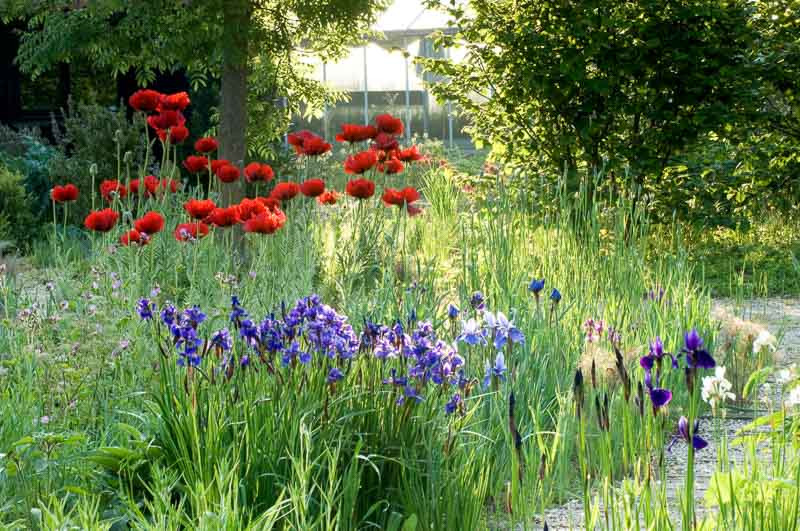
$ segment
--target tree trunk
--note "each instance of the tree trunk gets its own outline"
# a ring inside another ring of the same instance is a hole
[[[250,21],[250,0],[226,0],[223,4],[223,63],[222,67],[219,140],[220,144],[219,157],[230,161],[242,170],[246,153],[248,57],[248,37]],[[244,194],[241,182],[223,184],[223,200],[226,206],[240,201]]]

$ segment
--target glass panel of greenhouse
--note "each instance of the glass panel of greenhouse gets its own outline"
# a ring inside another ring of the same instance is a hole
[[[446,146],[471,150],[472,146],[468,136],[461,131],[465,124],[454,112],[453,106],[447,102],[437,103],[425,88],[425,84],[436,80],[431,74],[425,73],[413,61],[415,57],[459,57],[459,50],[437,49],[429,35],[435,31],[452,31],[447,25],[446,14],[425,8],[418,0],[396,0],[381,16],[374,27],[384,35],[370,41],[364,46],[351,49],[349,55],[336,63],[314,63],[314,77],[349,95],[348,100],[328,106],[319,117],[294,116],[294,128],[307,128],[320,133],[330,140],[344,123],[366,123],[372,121],[375,115],[388,112],[403,119],[406,125],[405,133],[409,141],[414,136],[426,136],[442,140]]]

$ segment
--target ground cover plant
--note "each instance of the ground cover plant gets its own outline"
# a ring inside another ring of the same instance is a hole
[[[716,515],[697,517],[692,464],[714,433],[709,423],[734,399],[742,403],[768,369],[769,356],[753,380],[750,367],[718,349],[708,293],[696,283],[693,268],[681,253],[653,258],[647,220],[622,203],[613,212],[563,193],[555,211],[541,212],[497,174],[490,194],[479,195],[442,161],[416,146],[400,146],[403,121],[382,113],[369,126],[346,125],[332,143],[306,130],[288,135],[295,156],[290,166],[275,169],[260,160],[241,166],[218,158],[216,138],[200,138],[187,158],[178,158],[175,146],[189,137],[183,111],[191,104],[189,95],[140,90],[129,100],[147,141],[139,165],[119,149],[116,174],[102,175],[88,167],[89,188],[62,181],[51,190],[53,220],[37,253],[38,271],[22,274],[4,265],[0,287],[3,327],[0,333],[0,439],[2,524],[10,528],[121,528],[474,529],[505,525],[542,526],[544,510],[577,496],[587,526],[627,528],[634,520],[654,529],[740,521],[738,504],[755,489],[770,487],[775,493],[751,528],[796,520],[798,491],[760,483],[758,468],[731,471],[721,455]],[[784,378],[789,405],[757,422],[771,425],[770,437],[785,456],[774,477],[797,478],[795,373]],[[665,498],[664,481],[674,454],[686,462],[685,495],[673,506]],[[231,204],[226,187],[243,181],[247,196]],[[83,220],[83,231],[64,223],[76,215]],[[90,208],[77,214],[75,200],[83,196]],[[635,485],[636,500],[617,491]]]

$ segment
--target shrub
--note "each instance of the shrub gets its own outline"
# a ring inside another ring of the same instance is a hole
[[[118,168],[118,152],[121,160],[123,154],[130,151],[133,155],[131,162],[131,174],[138,173],[141,162],[144,158],[143,148],[145,144],[142,123],[136,120],[132,121],[128,120],[124,108],[106,107],[95,104],[73,103],[71,100],[67,112],[63,114],[63,131],[56,123],[53,128],[59,152],[50,165],[50,173],[53,184],[59,184],[63,181],[73,182],[83,191],[92,191],[90,168],[93,164],[97,164],[97,184],[104,179],[116,179],[119,172],[126,172],[125,167]],[[74,212],[86,211],[91,202],[91,193],[82,193]]]
[[[0,241],[7,241],[20,250],[26,250],[37,234],[39,228],[34,214],[31,210],[32,200],[30,194],[26,191],[22,175],[5,166],[0,163]]]

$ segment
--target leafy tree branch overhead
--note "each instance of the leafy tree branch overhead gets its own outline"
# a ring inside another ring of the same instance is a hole
[[[219,113],[221,139],[229,152],[223,154],[232,161],[244,160],[248,95],[263,97],[289,94],[297,96],[292,105],[307,97],[319,103],[322,85],[308,79],[302,61],[292,60],[296,54],[309,54],[331,59],[340,57],[366,34],[376,15],[386,4],[385,0],[223,0],[198,1],[152,0],[129,2],[106,0],[83,2],[60,0],[41,0],[36,2],[11,2],[0,14],[5,20],[26,19],[18,61],[23,70],[35,76],[60,63],[82,58],[117,75],[134,70],[141,85],[146,85],[154,79],[156,72],[185,68],[194,85],[203,85],[211,78],[219,78],[223,88]],[[264,114],[275,107],[261,104],[258,109]],[[275,117],[258,116],[259,122],[268,122]],[[259,85],[254,88],[249,82],[252,75]],[[272,138],[279,134],[277,126]]]

